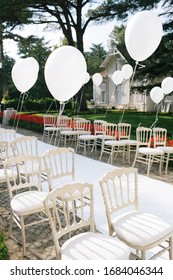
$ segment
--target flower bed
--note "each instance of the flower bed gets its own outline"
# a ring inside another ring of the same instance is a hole
[[[41,116],[25,114],[17,114],[17,115],[12,117],[9,122],[9,124],[13,124],[13,122],[17,123],[18,119],[19,120],[18,125],[18,127],[24,128],[30,130],[32,130],[38,132],[43,132],[43,125],[44,127],[43,117]]]

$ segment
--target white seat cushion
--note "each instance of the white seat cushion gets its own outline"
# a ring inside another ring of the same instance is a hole
[[[118,141],[114,140],[107,140],[103,143],[106,145],[111,146],[125,146],[126,144],[120,140],[121,141],[116,140]]]
[[[96,135],[92,135],[86,134],[88,135],[83,134],[85,135],[80,135],[78,138],[78,139],[83,140],[93,140],[97,139],[97,136]]]
[[[44,201],[48,194],[48,193],[40,191],[28,191],[21,193],[14,196],[11,201],[11,207],[13,210],[18,216],[26,214],[27,212],[34,211],[34,209],[40,209],[44,207],[43,201]]]
[[[148,148],[143,147],[139,148],[139,153],[141,153],[147,155],[162,155],[165,153],[161,150],[156,148]]]
[[[96,136],[98,137],[96,138],[101,139],[105,139],[103,140],[107,139],[109,140],[110,139],[115,139],[115,136],[107,135],[100,134]]]
[[[77,135],[77,131],[69,130],[62,130],[61,133],[63,135],[68,135],[66,136],[70,135],[68,136],[73,135]]]
[[[138,143],[138,141],[137,140],[127,139],[122,139],[121,141],[125,143],[127,145],[137,145]]]
[[[154,215],[148,213],[144,213],[137,211],[135,211],[121,218],[113,224],[113,229],[114,227],[115,231],[120,238],[122,240],[123,240],[129,244],[132,244],[138,247],[138,249],[142,249],[145,246],[153,243],[156,241],[161,239],[168,234],[172,232],[173,232],[173,226],[168,223],[160,218]]]
[[[107,235],[99,234],[101,233],[86,232],[75,236],[67,240],[63,245],[61,249],[62,251],[62,260],[128,260],[129,258],[129,248],[122,242],[113,237],[111,237]]]
[[[165,153],[169,154],[173,154],[173,147],[165,146],[167,147],[157,147],[157,149],[161,150]]]

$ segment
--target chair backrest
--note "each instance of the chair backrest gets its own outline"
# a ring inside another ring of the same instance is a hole
[[[136,130],[136,137],[138,144],[138,146],[150,147],[151,145],[152,129],[145,127],[138,127]]]
[[[90,132],[90,128],[91,124],[90,120],[82,119],[78,119],[80,120],[76,120],[75,123],[74,130],[81,131],[86,131]]]
[[[11,142],[11,146],[14,154],[15,156],[24,155],[34,155],[32,156],[38,155],[38,141],[37,137],[33,136],[22,136],[24,137],[17,138]]]
[[[46,114],[43,116],[44,128],[47,127],[54,127],[56,123],[56,117],[57,116],[53,115]]]
[[[26,191],[30,190],[35,189],[39,191],[41,190],[41,173],[40,169],[41,163],[41,157],[39,156],[19,156],[17,157],[15,156],[5,160],[3,164],[4,168],[4,171],[6,176],[8,189],[9,190],[10,200],[15,194],[20,192],[20,190]],[[10,174],[10,177],[7,175]]]
[[[104,124],[108,123],[107,122],[102,120],[94,120],[94,133],[95,135],[99,134],[103,134],[104,132]]]
[[[117,127],[118,131],[118,140],[126,139],[130,139],[131,135],[131,124],[127,123],[118,123]]]
[[[52,150],[46,152],[43,156],[43,158],[48,178],[49,190],[52,190],[57,180],[58,179],[62,177],[69,176],[70,176],[73,181],[74,181],[75,177],[75,173],[74,162],[75,158],[74,153],[74,149],[69,147],[62,147],[60,148],[56,148]]]
[[[56,123],[56,127],[61,127],[59,128],[67,127],[71,127],[72,122],[72,118],[69,117],[64,115],[60,115],[62,116],[57,116]]]
[[[5,141],[10,143],[12,141],[16,138],[16,131],[12,129],[2,129],[0,132],[0,141]]]
[[[122,168],[118,169],[115,169],[107,173],[106,175],[101,178],[100,183],[103,198],[105,206],[106,212],[109,228],[109,232],[112,236],[114,229],[113,231],[112,224],[112,219],[117,217],[116,216],[116,215],[123,214],[126,208],[129,211],[136,209],[138,209],[138,193],[137,186],[138,188],[137,181],[137,169],[135,168]]]
[[[73,184],[64,184],[60,189],[55,189],[51,192],[49,194],[44,203],[49,219],[52,231],[55,247],[56,255],[57,259],[61,259],[61,250],[59,240],[62,236],[69,233],[85,227],[90,226],[90,230],[94,232],[94,211],[93,207],[94,205],[93,198],[94,200],[93,188],[93,184],[83,183],[85,184],[79,183]],[[55,214],[53,218],[52,213],[49,206],[51,201],[54,206],[54,212]],[[57,202],[58,201],[61,203],[57,204]]]
[[[4,160],[8,158],[9,156],[8,150],[9,144],[8,142],[4,141],[0,141],[0,166],[3,164]]]
[[[158,146],[166,146],[167,136],[167,129],[163,128],[155,127],[157,128],[153,128],[153,136],[154,144],[154,148]]]
[[[117,124],[111,123],[107,123],[109,122],[103,124],[103,128],[104,132],[103,135],[107,135],[112,136],[115,138],[117,138],[117,132],[118,134],[117,129]]]

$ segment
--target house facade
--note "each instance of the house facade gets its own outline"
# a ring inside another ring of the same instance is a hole
[[[115,85],[112,79],[113,73],[118,70],[121,70],[123,65],[128,63],[122,54],[115,48],[113,52],[107,55],[101,65],[102,68],[105,68],[105,72],[102,72],[103,81],[100,86],[93,85],[93,99],[96,106],[104,107],[109,108],[107,107],[118,109],[135,109],[138,111],[148,112],[157,111],[157,107],[155,103],[151,99],[149,95],[146,91],[142,92],[135,92],[131,93],[130,90],[131,84],[131,80],[123,80],[122,84],[118,85]],[[173,96],[168,96],[164,101],[160,108],[160,111],[165,112],[173,112]]]

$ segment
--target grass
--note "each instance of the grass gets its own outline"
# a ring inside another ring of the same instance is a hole
[[[106,112],[102,111],[95,112],[89,111],[84,113],[80,113],[80,116],[90,120],[93,121],[96,119],[99,119],[104,120],[108,122],[117,123],[123,118],[122,122],[126,122],[131,124],[132,126],[132,135],[134,135],[137,127],[140,125],[141,126],[151,127],[153,123],[157,120],[156,124],[154,125],[157,127],[163,127],[167,129],[168,133],[168,137],[172,138],[173,140],[173,114],[169,113],[159,113],[158,116],[158,121],[155,113],[135,112],[125,111],[123,116],[123,111],[110,110]]]

